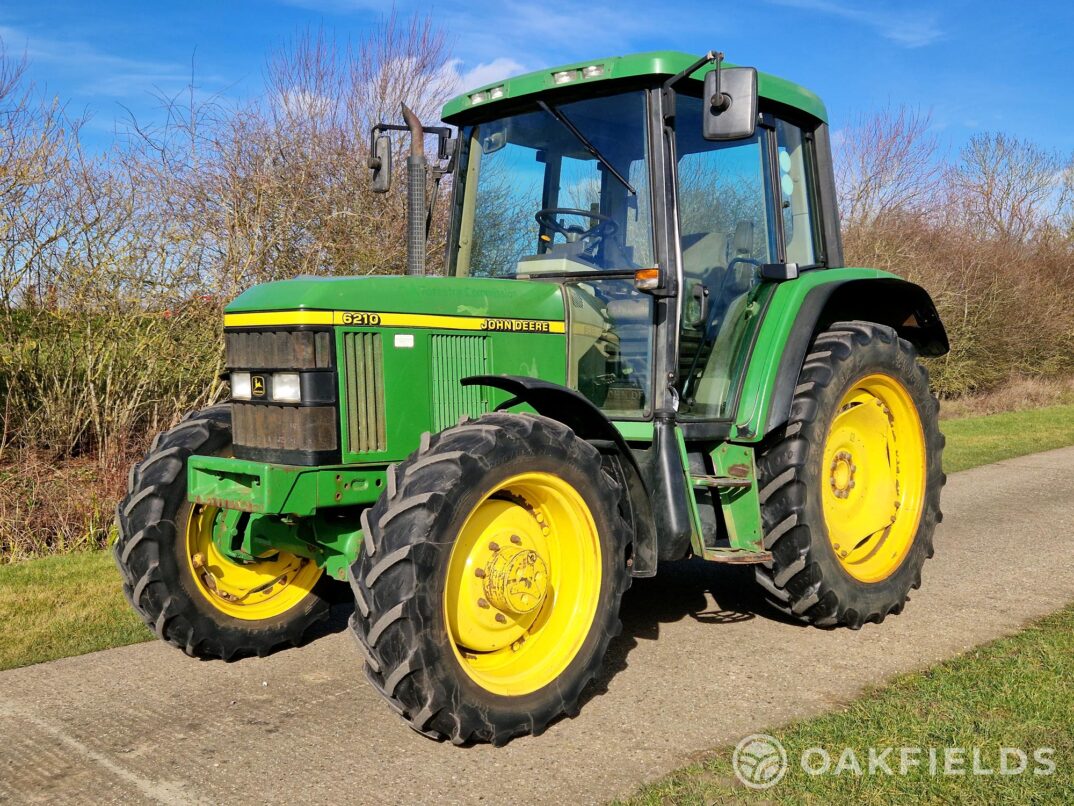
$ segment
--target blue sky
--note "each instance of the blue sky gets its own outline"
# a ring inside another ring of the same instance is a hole
[[[397,0],[398,12],[429,11],[450,35],[461,83],[478,84],[510,74],[563,62],[667,47],[700,53],[711,48],[724,50],[729,60],[781,75],[810,87],[826,100],[836,130],[852,115],[892,103],[909,103],[931,111],[934,127],[946,144],[956,146],[977,130],[1002,130],[1068,153],[1074,150],[1074,106],[1069,81],[1074,39],[1074,2],[1019,3],[973,0],[887,2],[860,0],[742,0],[738,2],[625,0],[603,3],[596,0],[442,0],[433,3]],[[199,90],[239,99],[259,94],[265,56],[302,28],[323,26],[341,40],[361,35],[391,11],[391,3],[361,0],[241,0],[213,2],[0,0],[0,33],[10,53],[28,53],[33,81],[93,117],[87,134],[93,144],[105,144],[127,108],[145,121],[157,113],[153,92],[175,93],[189,83],[192,61]]]

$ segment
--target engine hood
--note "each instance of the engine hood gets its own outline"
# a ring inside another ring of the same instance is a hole
[[[226,307],[225,325],[234,326],[256,323],[245,314],[276,312],[302,312],[301,318],[308,324],[358,324],[363,313],[394,314],[418,314],[510,320],[540,320],[548,322],[563,322],[564,308],[561,286],[545,281],[401,276],[367,276],[362,277],[302,277],[255,286],[243,293]]]

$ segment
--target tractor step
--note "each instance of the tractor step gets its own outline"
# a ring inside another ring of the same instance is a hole
[[[758,564],[772,561],[771,551],[750,551],[725,547],[706,547],[704,551],[704,559],[714,562],[729,564]]]
[[[727,477],[703,475],[692,475],[691,480],[692,484],[695,489],[717,488],[748,488],[753,485],[753,481],[749,478],[727,476]]]

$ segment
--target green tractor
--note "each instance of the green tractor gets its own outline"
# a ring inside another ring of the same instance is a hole
[[[450,100],[442,114],[449,127],[425,128],[405,109],[406,124],[374,127],[370,159],[376,189],[391,185],[390,130],[409,128],[408,276],[300,278],[253,287],[227,306],[224,323],[231,401],[193,414],[158,438],[131,474],[115,551],[129,601],[158,636],[194,657],[233,660],[303,643],[348,582],[356,606],[350,623],[370,682],[416,732],[457,743],[504,742],[574,713],[620,625],[619,605],[633,578],[654,576],[660,562],[692,558],[754,566],[757,583],[773,606],[812,625],[858,627],[900,612],[931,554],[943,478],[936,403],[918,358],[947,352],[946,333],[926,290],[883,271],[843,266],[826,112],[816,95],[782,79],[722,63],[722,56],[657,52],[577,63],[505,80]],[[434,176],[450,175],[452,194],[445,276],[423,276],[428,219],[426,133],[440,138]]]

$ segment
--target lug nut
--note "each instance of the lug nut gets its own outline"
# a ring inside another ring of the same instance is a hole
[[[516,535],[512,535],[510,539],[512,543],[517,545],[522,543],[520,536]]]
[[[486,574],[485,569],[479,567],[475,569],[475,576],[478,578],[485,578]]]
[[[488,547],[490,551],[495,552],[499,551],[500,547],[497,543],[493,541],[494,542],[490,542]]]
[[[195,569],[202,569],[205,565],[205,556],[201,553],[196,553],[192,558],[192,564]]]
[[[486,609],[490,607],[489,602],[483,597],[478,599],[477,603],[479,607]]]
[[[497,613],[495,616],[495,620],[500,624],[506,623],[507,620],[503,613]]]

